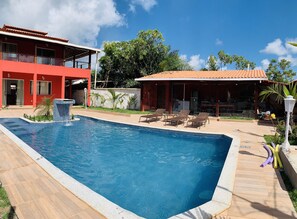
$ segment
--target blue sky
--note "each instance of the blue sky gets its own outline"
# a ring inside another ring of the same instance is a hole
[[[286,58],[292,61],[292,65],[297,65],[297,50],[287,49],[286,40],[293,40],[297,39],[297,0],[291,0],[195,0],[164,0],[154,1],[151,7],[146,9],[140,4],[134,4],[134,12],[129,7],[130,1],[120,0],[115,1],[117,10],[122,14],[125,14],[125,25],[118,27],[107,27],[103,28],[98,36],[98,43],[100,44],[104,41],[114,41],[129,40],[135,38],[139,30],[156,29],[162,32],[165,39],[165,44],[171,45],[172,49],[179,50],[179,54],[187,57],[188,62],[192,58],[193,64],[197,66],[199,62],[204,63],[211,54],[216,55],[219,50],[223,50],[227,53],[241,55],[254,62],[259,67],[265,68],[271,58]]]
[[[72,43],[96,47],[102,47],[104,41],[115,41],[130,40],[136,37],[139,30],[157,29],[162,33],[165,39],[165,44],[170,45],[173,50],[179,50],[179,54],[196,69],[204,67],[209,55],[217,55],[219,50],[223,50],[227,53],[241,55],[256,63],[257,68],[265,69],[272,58],[279,59],[284,58],[291,61],[295,71],[297,71],[297,48],[288,45],[287,41],[297,41],[297,0],[291,0],[90,0],[86,1],[76,0],[65,0],[61,1],[53,0],[1,0],[0,17],[0,25],[5,24],[44,31],[53,36],[68,38]]]

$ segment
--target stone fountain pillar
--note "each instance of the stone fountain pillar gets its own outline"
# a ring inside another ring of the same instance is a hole
[[[70,120],[70,106],[74,104],[75,102],[75,100],[71,99],[54,99],[53,119],[55,121],[66,121],[66,122]]]

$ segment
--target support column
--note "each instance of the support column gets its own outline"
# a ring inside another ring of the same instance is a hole
[[[143,113],[144,109],[144,91],[145,85],[144,87],[144,82],[141,82],[140,98],[140,109]]]
[[[257,119],[258,115],[256,114],[260,113],[260,109],[258,113],[259,105],[259,91],[257,85],[255,85],[254,94],[254,109],[255,119]]]
[[[76,58],[76,56],[74,54],[73,59],[73,68],[77,67],[76,66],[75,64]]]
[[[69,98],[72,99],[72,80],[69,80]]]
[[[90,96],[91,92],[91,74],[88,79],[88,86],[87,101],[87,105],[90,106],[90,98],[91,94]]]
[[[170,82],[166,82],[166,86],[165,97],[166,104],[165,102],[166,110],[166,112],[167,110],[170,114],[172,110],[171,106],[171,102],[170,87]]]
[[[34,73],[33,78],[33,107],[35,108],[37,105],[37,73]]]
[[[98,63],[98,51],[96,51],[96,59],[95,68],[94,83],[94,89],[96,89],[97,77]]]
[[[65,76],[62,76],[61,85],[61,98],[64,99],[65,97]]]
[[[88,69],[91,69],[91,51],[89,51],[89,56],[88,65]]]
[[[0,99],[0,111],[2,108],[2,103],[3,99],[2,101],[3,94],[2,91],[3,91],[2,87],[3,87],[2,81],[3,83],[3,73],[1,69],[0,71],[0,94],[1,92]]]

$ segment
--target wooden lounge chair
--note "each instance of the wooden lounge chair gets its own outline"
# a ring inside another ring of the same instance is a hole
[[[181,110],[178,114],[171,118],[164,119],[165,124],[163,125],[169,124],[174,125],[178,126],[177,125],[181,123],[185,124],[184,123],[188,118],[188,116],[190,112],[190,110]]]
[[[204,125],[205,127],[207,120],[209,124],[209,113],[204,112],[200,112],[196,117],[187,121],[187,126],[188,126],[190,122],[191,124],[191,126],[194,127],[199,127],[203,125]]]
[[[160,119],[160,117],[161,119],[164,113],[165,113],[165,109],[158,109],[152,114],[144,115],[140,116],[139,121],[140,123],[141,121],[141,119],[146,119],[141,122],[146,122],[150,123],[152,121],[156,121]]]

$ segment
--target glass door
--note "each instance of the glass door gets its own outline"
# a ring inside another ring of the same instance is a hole
[[[22,80],[17,80],[17,90],[16,97],[17,95],[16,101],[16,105],[23,105],[24,103],[24,81]]]
[[[7,80],[3,79],[2,82],[2,106],[6,106],[7,104],[6,98],[7,90]]]
[[[24,81],[22,80],[17,80],[3,79],[2,98],[2,104],[3,106],[12,105],[23,105],[24,103]]]

